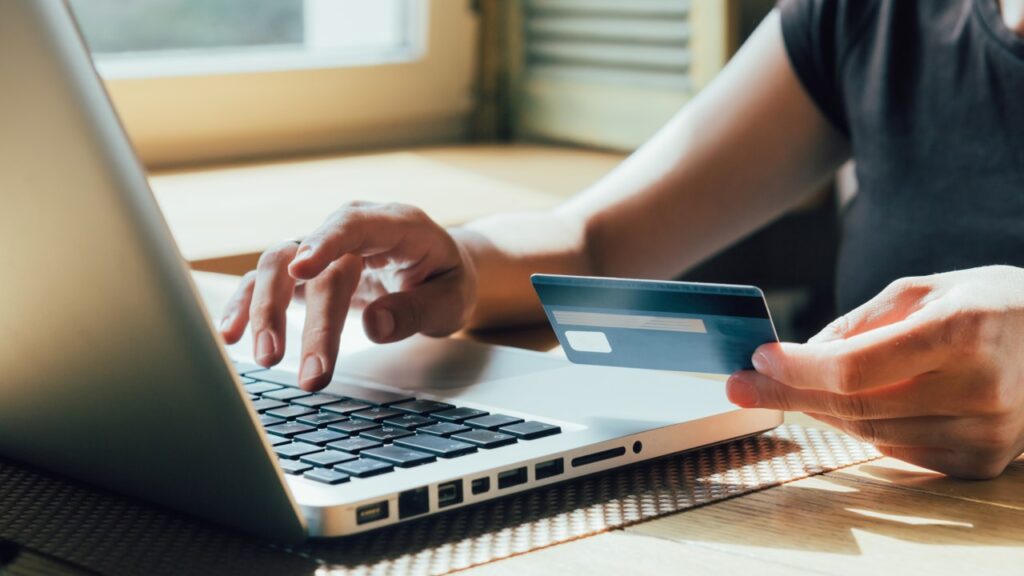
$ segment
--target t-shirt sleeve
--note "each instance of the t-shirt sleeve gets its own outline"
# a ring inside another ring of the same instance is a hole
[[[813,100],[825,116],[840,132],[849,136],[850,132],[842,90],[842,64],[845,56],[853,46],[874,11],[867,0],[780,0],[778,7],[780,12],[784,42],[790,61],[797,76]]]

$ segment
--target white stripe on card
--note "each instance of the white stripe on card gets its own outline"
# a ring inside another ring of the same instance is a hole
[[[553,316],[558,324],[563,325],[646,330],[695,333],[708,333],[704,322],[702,319],[655,316],[559,310],[553,310]]]

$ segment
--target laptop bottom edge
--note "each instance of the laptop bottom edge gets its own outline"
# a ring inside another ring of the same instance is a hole
[[[545,455],[414,487],[394,493],[334,506],[305,506],[300,502],[311,538],[326,538],[348,536],[443,512],[447,512],[516,494],[607,471],[711,446],[766,432],[780,425],[783,420],[782,412],[766,410],[737,410],[652,429]]]

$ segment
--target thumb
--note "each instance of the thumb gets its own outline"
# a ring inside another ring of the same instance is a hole
[[[464,272],[454,271],[433,279],[410,290],[389,293],[370,303],[365,309],[363,315],[364,328],[372,341],[379,343],[396,342],[418,333],[434,336],[445,336],[460,329],[464,324],[467,308],[464,286]]]

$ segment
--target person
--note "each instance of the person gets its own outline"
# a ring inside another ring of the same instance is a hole
[[[439,337],[460,329],[544,321],[528,280],[531,272],[670,279],[797,205],[849,159],[855,160],[860,192],[846,210],[837,272],[838,304],[844,314],[808,342],[764,345],[753,356],[754,370],[733,374],[727,385],[728,398],[739,406],[801,411],[875,445],[884,454],[957,477],[990,478],[999,475],[1024,449],[1024,147],[1024,0],[782,0],[720,74],[649,141],[601,181],[549,212],[497,215],[447,230],[415,207],[357,202],[340,208],[300,243],[286,242],[263,253],[256,270],[246,275],[227,309],[220,329],[227,343],[237,342],[251,323],[257,362],[270,367],[281,360],[284,350],[285,309],[301,281],[307,305],[300,374],[302,386],[313,391],[327,385],[335,368],[341,331],[350,305],[360,307],[366,332],[377,343],[395,342],[418,332]]]

